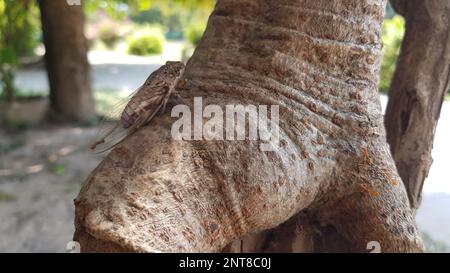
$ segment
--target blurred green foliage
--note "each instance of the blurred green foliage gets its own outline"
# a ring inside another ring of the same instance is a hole
[[[33,55],[36,47],[39,44],[41,36],[39,11],[35,1],[25,0],[0,0],[0,29],[1,33],[0,44],[1,48],[8,48],[8,51],[14,51],[16,56],[9,55],[2,61],[14,62],[15,57],[20,57]]]
[[[64,165],[58,164],[53,164],[53,166],[51,166],[51,169],[54,174],[59,175],[64,175],[66,171],[66,167]]]
[[[162,11],[160,7],[156,6],[150,9],[139,12],[138,13],[131,16],[132,20],[137,23],[140,24],[158,24],[163,25],[165,22],[165,16]]]
[[[14,100],[14,94],[16,90],[14,86],[14,72],[19,62],[19,58],[33,55],[40,39],[40,28],[39,13],[35,1],[27,0],[0,0],[0,82],[1,92],[0,96],[9,101]]]
[[[113,25],[105,25],[100,28],[99,34],[99,38],[107,48],[111,49],[115,48],[115,47],[121,38],[119,34],[116,30]]]
[[[85,9],[88,15],[93,15],[100,9],[105,10],[110,15],[119,18],[132,14],[136,15],[140,12],[144,12],[149,10],[153,7],[157,6],[163,14],[169,14],[174,7],[182,7],[183,9],[198,10],[212,10],[215,4],[216,0],[145,0],[90,0],[84,2]]]
[[[401,43],[402,43],[405,31],[405,23],[404,18],[398,15],[396,15],[391,18],[386,19],[383,25],[383,40],[384,46],[383,50],[384,56],[381,69],[379,90],[383,92],[388,92],[391,84],[394,73],[395,72],[397,59],[400,53]]]
[[[191,31],[194,36],[193,31],[201,29],[205,30],[206,22],[215,4],[215,0],[207,0],[201,1],[197,0],[187,1],[176,0],[170,1],[160,1],[154,0],[150,9],[133,13],[131,17],[134,22],[141,24],[160,24],[163,28],[163,30],[167,39],[176,39],[189,38],[188,35]]]
[[[143,27],[140,31],[136,31],[134,35],[129,38],[129,44],[128,53],[130,54],[143,56],[147,55],[156,54],[162,54],[164,47],[165,39],[160,29],[153,27]]]
[[[206,29],[206,22],[204,23],[191,24],[186,31],[186,35],[188,39],[192,45],[197,46],[199,42],[202,37],[204,32]]]

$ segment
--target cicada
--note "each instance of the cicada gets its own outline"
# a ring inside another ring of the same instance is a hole
[[[120,118],[117,122],[106,124],[102,126],[95,141],[90,148],[95,152],[101,153],[111,149],[120,143],[129,136],[136,132],[138,129],[147,124],[157,115],[165,110],[166,105],[169,100],[176,92],[176,88],[183,84],[181,78],[184,72],[185,66],[182,62],[169,62],[150,74],[144,84],[140,87],[131,95],[129,100],[121,113]]]

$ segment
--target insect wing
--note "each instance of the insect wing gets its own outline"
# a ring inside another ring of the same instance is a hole
[[[122,113],[129,101],[141,88],[139,88],[130,95],[121,99],[115,104],[111,108],[111,110],[105,112],[100,122],[98,127],[98,131],[94,142],[92,143],[91,148],[95,153],[101,153],[107,151],[111,149],[125,139],[128,135],[132,133],[133,128],[125,128],[122,123],[121,118]]]
[[[144,85],[130,95],[128,101],[125,101],[114,107],[112,115],[106,116],[116,117],[120,120],[115,122],[102,123],[99,133],[95,142],[91,148],[97,153],[101,153],[111,149],[123,141],[127,137],[135,132],[141,127],[150,122],[160,111],[164,111],[166,105],[173,91],[174,86],[170,84],[176,79],[168,80],[162,73],[169,67],[163,66],[149,76]],[[129,124],[132,126],[124,126],[122,119],[121,120],[122,114],[131,99],[139,106],[132,106],[134,112],[139,112],[138,117]]]

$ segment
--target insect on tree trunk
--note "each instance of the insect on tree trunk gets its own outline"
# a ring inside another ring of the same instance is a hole
[[[339,246],[333,247],[332,240],[323,243],[323,251],[344,249],[350,252],[367,252],[367,246],[376,241],[384,252],[414,252],[423,250],[404,186],[397,173],[386,139],[377,87],[381,56],[381,26],[386,2],[382,0],[280,0],[276,1],[220,0],[210,18],[206,31],[182,77],[188,83],[179,91],[182,101],[192,107],[193,97],[203,97],[203,105],[217,105],[225,109],[225,105],[278,105],[280,110],[279,125],[280,146],[275,151],[267,152],[260,150],[259,141],[182,141],[171,138],[171,126],[174,121],[168,112],[155,118],[150,125],[143,128],[115,148],[88,178],[76,200],[76,226],[75,239],[81,243],[82,251],[203,252],[221,251],[236,239],[284,224],[289,225],[289,219],[297,214],[329,231],[330,237],[339,240]]]
[[[83,9],[81,5],[69,5],[66,1],[42,0],[38,0],[41,13],[43,34],[46,51],[45,57],[50,89],[50,94],[52,117],[58,120],[87,122],[92,120],[95,116],[94,100],[90,84],[91,83],[90,66],[87,57],[88,44],[84,34],[85,17]]]

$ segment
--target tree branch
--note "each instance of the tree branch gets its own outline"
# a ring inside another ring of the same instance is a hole
[[[443,101],[449,87],[450,63],[450,2],[446,0],[427,1],[417,0],[408,0],[408,8],[405,14],[407,29],[389,95],[389,101],[385,118],[387,133],[387,138],[399,172],[406,187],[412,208],[417,209],[420,203],[422,188],[432,162],[431,154],[435,132]]]

